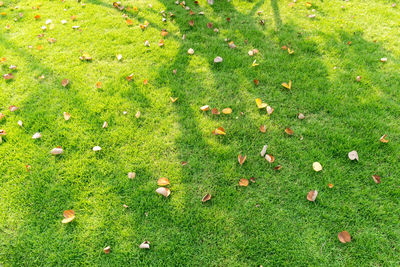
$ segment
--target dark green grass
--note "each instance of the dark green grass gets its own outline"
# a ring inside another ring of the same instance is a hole
[[[139,11],[122,12],[112,7],[112,1],[86,0],[86,8],[74,1],[6,1],[0,11],[8,14],[0,17],[0,56],[8,59],[0,65],[3,75],[11,64],[19,66],[13,81],[0,80],[0,111],[7,116],[0,125],[8,133],[0,147],[0,262],[4,265],[57,265],[230,266],[287,265],[390,266],[399,265],[399,202],[400,118],[399,35],[400,11],[388,1],[312,1],[314,7],[307,9],[301,0],[291,9],[287,1],[219,1],[212,7],[202,0],[198,6],[186,1],[195,12],[204,11],[204,16],[192,15],[172,1],[124,1],[125,5],[138,7]],[[172,194],[166,200],[155,193],[158,177],[169,177]],[[233,114],[214,116],[198,109],[205,104],[219,108],[232,107]],[[272,166],[258,155],[265,143],[277,160]],[[257,109],[254,100],[259,97],[275,109],[271,116]],[[71,224],[61,224],[63,210],[74,209],[77,217]],[[44,39],[37,38],[46,19],[52,19],[55,28],[46,31]],[[352,236],[352,243],[341,244],[336,235],[346,229]],[[237,186],[239,178],[256,177],[256,183],[242,189]],[[358,150],[361,162],[352,162],[346,157],[350,150]],[[176,17],[164,24],[161,20],[161,10],[174,13]],[[313,189],[320,191],[314,204],[306,200],[307,192]],[[161,28],[169,31],[163,48],[158,47]],[[55,158],[48,153],[56,146],[62,146],[65,153]],[[210,133],[221,125],[227,130],[227,136],[215,136]],[[91,53],[93,62],[83,62],[78,59],[82,52]],[[319,161],[325,167],[319,174],[312,170],[313,161]],[[241,168],[237,162],[238,153],[247,154],[248,159]],[[152,242],[150,251],[140,250],[138,245],[146,240]],[[129,28],[122,17],[125,12],[135,24]],[[283,44],[294,48],[293,56],[280,49]],[[374,173],[382,176],[382,184],[375,184],[371,177]],[[279,85],[293,80],[293,87],[290,92]],[[203,204],[200,200],[207,193],[212,193],[212,200]],[[285,127],[291,127],[295,133],[291,138],[284,134]],[[389,144],[381,144],[378,138],[388,133]],[[227,48],[226,37],[235,42],[237,49]],[[255,47],[261,52],[250,58],[246,53]],[[44,137],[40,140],[31,140],[32,135],[39,131]],[[147,20],[150,24],[144,32],[137,26]],[[63,78],[71,80],[67,89],[60,86]],[[63,111],[73,114],[69,122],[63,119]],[[219,34],[205,26],[209,22],[219,29]],[[267,125],[267,133],[261,134],[258,129],[261,124]],[[133,181],[126,177],[131,170],[138,174]],[[225,61],[218,65],[212,63],[217,55]],[[10,104],[21,108],[13,113],[8,111]],[[91,147],[100,145],[103,150],[95,154]],[[296,119],[299,112],[306,114],[305,121]],[[105,255],[102,249],[111,245],[111,254]],[[279,172],[272,170],[278,163],[284,167]],[[169,96],[180,98],[176,103],[170,103]],[[196,50],[193,56],[186,55],[189,48]],[[315,8],[316,19],[307,18]],[[57,40],[53,45],[45,40],[51,37]],[[189,27],[188,20],[195,20],[195,27]],[[117,61],[116,54],[123,54],[123,61]],[[151,48],[144,47],[145,39],[150,41]],[[129,82],[124,78],[132,73],[133,81]],[[107,129],[101,128],[104,121],[110,123]],[[79,25],[82,31],[73,30],[72,25]],[[95,88],[98,81],[102,81],[102,89]],[[383,57],[389,58],[385,64],[378,61]],[[134,117],[138,110],[143,115],[138,119]],[[260,66],[250,66],[255,58]],[[363,76],[360,84],[355,80],[358,75]],[[261,83],[256,87],[252,79],[258,79]],[[26,163],[32,166],[30,173],[25,168]],[[71,15],[76,15],[78,20],[71,22]],[[59,22],[63,19],[69,20],[65,26]],[[25,15],[15,22],[19,12]],[[258,23],[261,18],[265,20],[264,27]],[[31,9],[41,3],[40,10]],[[22,119],[24,127],[16,125]],[[45,75],[43,82],[36,78]]]

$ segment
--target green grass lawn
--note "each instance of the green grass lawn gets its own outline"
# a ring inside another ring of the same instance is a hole
[[[7,266],[47,265],[172,266],[314,266],[319,265],[350,266],[394,266],[400,264],[400,184],[400,5],[392,7],[394,0],[311,1],[311,8],[300,0],[291,8],[289,0],[217,0],[212,7],[202,0],[196,5],[193,0],[186,0],[194,15],[173,0],[149,0],[123,1],[124,11],[114,8],[111,0],[53,1],[4,0],[0,12],[0,41],[1,75],[12,72],[15,78],[7,81],[0,76],[0,112],[6,116],[0,122],[0,129],[7,131],[0,146],[0,264]],[[167,199],[155,192],[160,176],[170,179],[171,194]],[[232,114],[215,115],[199,110],[204,104],[217,109],[232,108]],[[272,165],[259,155],[265,143],[276,161]],[[77,215],[72,222],[62,225],[63,211],[73,209]],[[257,97],[275,109],[271,115],[256,106]],[[337,234],[345,230],[352,236],[352,243],[341,244]],[[315,203],[305,199],[310,190],[319,190]],[[248,187],[238,187],[239,179],[255,177]],[[221,126],[227,131],[225,136],[214,136],[211,131]],[[359,162],[350,160],[347,155],[352,150],[358,151]],[[65,152],[53,157],[49,152],[59,145]],[[324,169],[316,173],[311,166],[317,160]],[[150,241],[150,251],[138,248],[143,241]],[[247,159],[241,167],[237,159],[238,154],[247,155]],[[78,58],[85,53],[91,54],[92,61],[82,61]],[[200,199],[209,192],[213,199],[203,204]],[[292,81],[292,90],[286,90],[280,83]],[[377,185],[371,177],[375,174],[381,176],[381,183]],[[251,58],[247,52],[257,48],[260,52]],[[212,62],[217,55],[224,59],[219,65]],[[287,126],[294,131],[293,137],[284,133]],[[234,42],[237,48],[229,48],[226,38]],[[72,114],[69,121],[64,120],[63,111]],[[389,142],[383,144],[379,139],[385,133]],[[43,134],[41,139],[31,139],[36,132]],[[109,255],[102,252],[106,246],[112,247]],[[128,179],[128,172],[136,172],[136,178]],[[63,78],[70,81],[66,88],[61,85]],[[282,46],[290,47],[295,53],[289,54]],[[259,126],[266,125],[266,133],[260,133]],[[161,37],[161,29],[166,29],[169,35]],[[9,111],[11,104],[20,108],[16,111]],[[298,112],[305,115],[304,121],[297,118]],[[94,153],[93,146],[100,146],[102,150]],[[143,31],[138,25],[150,23]],[[194,48],[194,55],[187,54],[189,48]],[[163,38],[164,47],[157,45]],[[179,99],[172,104],[170,97]],[[279,163],[281,170],[273,170]]]

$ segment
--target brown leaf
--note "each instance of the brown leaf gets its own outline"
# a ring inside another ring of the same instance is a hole
[[[381,177],[377,175],[372,175],[372,177],[375,183],[379,184],[380,182],[381,184]]]
[[[238,156],[238,161],[240,165],[244,165],[243,164],[246,160],[247,159],[247,155],[242,156],[240,153]]]
[[[247,179],[243,178],[239,180],[239,186],[246,187],[249,185],[249,181]]]
[[[103,249],[103,250],[105,254],[109,254],[110,252],[110,246],[107,246],[107,247]]]
[[[209,29],[213,28],[213,23],[209,22],[208,24],[207,22],[207,26]]]
[[[214,108],[211,110],[212,114],[217,115],[221,114],[220,113],[217,108]]]
[[[194,20],[190,20],[189,23],[189,25],[193,27],[194,25]]]
[[[251,182],[255,183],[256,182],[255,177],[251,177],[250,180]]]
[[[9,110],[12,112],[14,112],[19,109],[17,106],[11,105],[10,107],[9,105]]]
[[[390,141],[384,138],[388,137],[387,136],[387,134],[383,135],[380,139],[379,138],[380,142],[384,143],[388,143]]]
[[[273,163],[275,161],[275,157],[273,155],[267,154],[266,153],[265,158],[269,163]]]
[[[63,214],[64,218],[65,217],[62,221],[63,225],[64,224],[71,222],[75,218],[75,214],[74,210],[65,210]]]
[[[157,184],[160,186],[166,186],[170,184],[169,180],[167,179],[169,178],[162,177],[158,179]]]
[[[67,79],[63,79],[61,83],[62,86],[65,87],[69,84],[69,80]]]
[[[294,133],[294,131],[292,129],[288,128],[286,128],[285,131],[285,133],[289,135],[293,135]]]
[[[187,165],[189,163],[185,161],[182,161],[181,164],[183,166]]]
[[[343,231],[339,233],[338,236],[340,242],[342,243],[346,243],[351,242],[351,238],[350,234],[346,231]]]
[[[134,179],[136,177],[136,173],[134,172],[129,172],[128,175],[129,180],[130,179]]]
[[[255,79],[253,81],[256,86],[259,85],[259,80]]]
[[[202,199],[202,201],[203,203],[209,201],[211,198],[211,196],[208,192]]]
[[[213,133],[215,135],[226,135],[225,129],[222,127],[218,127],[217,129],[213,130],[212,134]]]
[[[283,167],[280,165],[276,165],[278,166],[274,167],[274,170],[279,170]]]
[[[265,125],[261,125],[260,127],[260,131],[263,133],[267,132],[266,131],[266,126]]]
[[[168,197],[169,196],[171,192],[170,189],[163,187],[158,187],[160,188],[156,189],[156,193],[163,195],[164,197]]]
[[[318,191],[317,190],[313,190],[309,192],[307,196],[307,199],[310,201],[314,202],[318,194]]]
[[[134,74],[133,73],[131,74],[125,78],[129,81],[133,80],[132,79]]]

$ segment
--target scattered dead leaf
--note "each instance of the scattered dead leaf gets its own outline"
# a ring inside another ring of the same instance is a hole
[[[247,179],[243,178],[239,180],[239,186],[246,187],[249,185],[249,181]]]
[[[266,131],[266,126],[265,125],[261,125],[260,128],[260,132],[265,133]]]
[[[285,133],[289,135],[293,135],[294,133],[294,131],[292,129],[288,128],[286,128],[285,131]]]
[[[203,111],[208,111],[209,109],[209,105],[206,105],[199,108]]]
[[[9,110],[12,112],[14,112],[20,108],[16,107],[18,106],[13,105],[9,106]]]
[[[110,246],[107,246],[107,247],[103,249],[103,250],[105,254],[109,254],[110,252]]]
[[[71,114],[67,112],[65,112],[64,111],[63,116],[65,120],[66,121],[67,121],[71,118]]]
[[[314,190],[310,191],[307,195],[307,199],[310,201],[314,202],[318,194],[318,191],[317,190]]]
[[[134,172],[129,172],[128,175],[129,180],[130,179],[134,179],[136,177],[136,173]]]
[[[164,196],[164,197],[168,197],[170,194],[171,193],[170,189],[164,187],[160,187],[156,189],[156,193],[157,193]]]
[[[203,203],[209,201],[211,198],[211,196],[208,192],[202,199],[202,201]]]
[[[67,79],[63,79],[61,83],[62,86],[65,87],[69,84],[69,80]]]
[[[283,84],[282,82],[282,86],[289,90],[291,89],[292,85],[292,83],[290,79],[289,83],[284,82]]]
[[[351,238],[350,234],[346,231],[343,231],[339,233],[338,236],[340,242],[342,243],[346,243],[351,242]]]
[[[227,115],[232,113],[232,109],[230,108],[224,108],[222,111],[222,113]]]
[[[217,108],[213,108],[211,111],[213,115],[219,115],[220,113]]]
[[[354,150],[348,153],[348,155],[349,159],[351,160],[355,160],[359,161],[359,159],[357,151]]]
[[[169,178],[162,177],[160,178],[159,178],[157,182],[158,186],[166,186],[170,184],[169,180],[167,179]]]
[[[322,170],[322,165],[318,162],[314,162],[312,166],[314,170],[314,171],[318,172]]]
[[[244,165],[243,164],[246,160],[247,159],[247,155],[242,156],[240,153],[238,156],[238,161],[240,165]]]
[[[372,177],[375,183],[379,184],[380,182],[381,184],[381,177],[377,175],[372,175]]]
[[[140,244],[139,248],[144,249],[150,249],[150,244],[149,246],[150,242],[149,241],[145,241],[141,244]]]
[[[226,135],[225,129],[222,127],[218,127],[217,129],[213,130],[212,134],[213,133],[215,135]]]
[[[64,224],[68,223],[75,219],[75,214],[74,210],[65,210],[63,213],[64,219],[62,221],[63,225]]]
[[[384,143],[388,143],[390,141],[386,139],[387,135],[386,133],[385,135],[381,136],[380,140],[379,138],[380,142]]]
[[[260,98],[257,98],[256,101],[257,107],[260,109],[266,108],[268,106],[265,102],[264,104]]]

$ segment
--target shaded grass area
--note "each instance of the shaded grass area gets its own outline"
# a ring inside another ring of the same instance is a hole
[[[277,265],[394,265],[399,263],[399,132],[399,52],[397,32],[400,19],[398,8],[392,8],[387,1],[315,1],[310,10],[300,1],[291,9],[286,1],[221,1],[210,7],[202,0],[198,6],[186,1],[194,12],[204,11],[205,16],[191,15],[172,1],[125,1],[125,5],[138,7],[139,11],[118,12],[109,1],[87,0],[84,8],[74,1],[58,2],[4,1],[6,16],[1,17],[0,57],[8,58],[1,66],[3,74],[11,64],[18,66],[14,81],[7,82],[0,80],[0,111],[7,116],[0,125],[8,134],[0,147],[1,161],[0,216],[0,261],[6,265],[196,265],[240,266]],[[169,177],[172,195],[167,200],[155,194],[158,177]],[[201,112],[199,107],[207,104],[219,108],[232,107],[234,114],[216,116]],[[257,109],[254,100],[259,97],[276,109],[271,116]],[[61,225],[62,211],[73,208],[77,215],[75,221],[67,225]],[[258,155],[264,143],[277,160],[272,166]],[[337,232],[348,230],[353,238],[352,244],[341,244],[337,238]],[[256,177],[256,183],[240,189],[236,183],[242,178]],[[55,27],[38,38],[46,19],[52,19]],[[50,156],[49,151],[60,144],[66,153],[58,158]],[[313,189],[320,191],[316,203],[308,203],[306,194]],[[227,130],[226,137],[212,136],[211,131],[221,125]],[[357,149],[361,162],[349,162],[347,152]],[[169,31],[164,47],[158,47],[161,28]],[[325,167],[321,173],[315,173],[310,166],[317,160]],[[150,251],[142,251],[137,246],[146,239],[152,243]],[[93,62],[80,62],[79,57],[84,52],[91,53]],[[247,154],[247,160],[241,168],[236,160],[238,153]],[[210,202],[203,204],[199,200],[207,193],[214,195]],[[135,23],[129,28],[122,17],[125,12]],[[176,14],[162,23],[162,10]],[[371,177],[372,173],[380,175],[383,183],[376,185]],[[293,89],[288,91],[279,85],[293,80]],[[293,56],[280,49],[283,45],[294,48]],[[381,144],[378,138],[388,133],[389,144]],[[237,49],[227,48],[226,37],[235,42]],[[283,133],[287,126],[296,133],[290,138]],[[261,53],[250,58],[246,52],[255,48]],[[38,130],[44,138],[35,141],[30,138]],[[64,77],[72,81],[66,89],[60,85]],[[146,21],[151,24],[143,32],[137,25]],[[63,121],[63,111],[73,114],[70,121]],[[135,171],[137,175],[133,181],[126,178],[129,171]],[[218,55],[225,60],[217,66],[212,61]],[[219,34],[205,26],[209,22],[219,29]],[[267,133],[261,134],[258,129],[261,124],[267,125]],[[20,109],[12,114],[7,108],[16,104]],[[105,255],[101,249],[111,245],[111,254]],[[296,118],[300,111],[307,116],[302,122]],[[103,147],[99,154],[90,150],[97,145]],[[278,163],[284,167],[278,172],[272,170]],[[186,55],[189,48],[196,50],[193,56]],[[179,98],[175,104],[169,101],[170,96]],[[110,124],[106,130],[101,127],[105,120]],[[123,61],[117,61],[116,54],[123,54]],[[150,49],[144,46],[144,40],[150,40]],[[30,172],[25,171],[25,164],[33,166]],[[18,119],[24,121],[24,128],[17,125]],[[79,25],[82,31],[73,30],[72,25]],[[48,45],[49,36],[58,41]],[[124,78],[133,73],[132,83]],[[95,88],[98,81],[102,81],[102,89]],[[378,61],[383,57],[389,58],[385,64]],[[15,22],[19,11],[25,15]],[[359,75],[363,77],[359,84],[354,77]],[[134,116],[138,110],[143,115],[138,119]],[[258,79],[261,83],[256,87],[252,79]],[[69,20],[65,26],[59,22],[63,19]],[[255,58],[259,66],[250,66]],[[189,26],[188,20],[194,20],[194,27]],[[41,4],[39,11],[31,8]],[[316,19],[307,18],[315,12]],[[73,15],[77,17],[76,22],[69,19]]]

